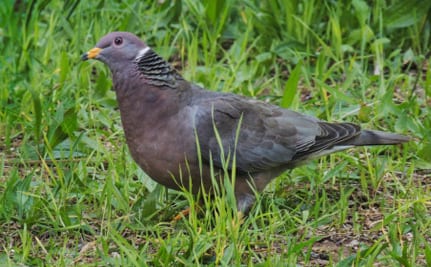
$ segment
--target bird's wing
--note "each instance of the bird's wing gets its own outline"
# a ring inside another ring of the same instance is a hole
[[[358,126],[351,124],[332,124],[320,121],[315,118],[289,110],[276,107],[260,101],[253,100],[230,94],[225,94],[201,100],[197,104],[197,110],[195,118],[195,125],[201,153],[203,160],[212,161],[216,167],[223,167],[223,162],[228,163],[235,157],[235,164],[238,169],[245,172],[253,172],[267,170],[311,157],[323,150],[332,148],[334,145],[356,136],[361,131]]]
[[[230,94],[228,95],[220,95],[200,101],[198,105],[195,120],[195,125],[200,147],[202,158],[207,161],[211,160],[216,167],[223,167],[223,162],[230,164],[235,152],[236,167],[240,170],[246,172],[262,171],[289,164],[297,160],[302,160],[323,150],[331,148],[336,144],[357,135],[360,129],[352,124],[331,124],[322,122],[315,118],[285,109],[279,108],[260,101],[253,100]]]

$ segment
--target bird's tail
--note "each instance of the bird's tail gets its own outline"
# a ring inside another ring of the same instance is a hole
[[[381,131],[367,130],[362,130],[360,134],[354,138],[346,141],[345,145],[361,146],[376,145],[393,145],[402,143],[410,141],[411,139],[410,137],[398,134],[385,132]]]

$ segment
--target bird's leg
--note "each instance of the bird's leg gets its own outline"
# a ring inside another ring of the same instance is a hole
[[[184,217],[188,216],[190,213],[190,207],[187,207],[187,208],[181,211],[175,216],[174,217],[172,220],[172,222],[177,222],[183,218]]]
[[[236,199],[237,203],[238,215],[241,217],[245,217],[243,216],[247,215],[255,201],[255,197],[253,193],[249,193],[242,192],[236,194]]]

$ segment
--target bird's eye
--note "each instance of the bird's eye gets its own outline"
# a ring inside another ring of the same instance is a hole
[[[121,37],[116,37],[114,40],[114,44],[118,46],[122,44],[123,42],[123,38]]]

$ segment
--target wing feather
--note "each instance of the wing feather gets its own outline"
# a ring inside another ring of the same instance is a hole
[[[348,123],[328,123],[309,116],[254,100],[244,98],[236,95],[226,94],[218,94],[217,97],[202,98],[192,104],[197,105],[195,123],[203,159],[207,161],[212,160],[214,165],[221,168],[227,157],[231,160],[234,152],[236,159],[236,167],[239,171],[248,172],[254,172],[263,171],[282,166],[288,166],[294,162],[303,160],[321,152],[358,135],[360,131],[359,126]],[[238,127],[240,127],[238,136],[236,136]],[[225,160],[221,159],[224,155]]]

